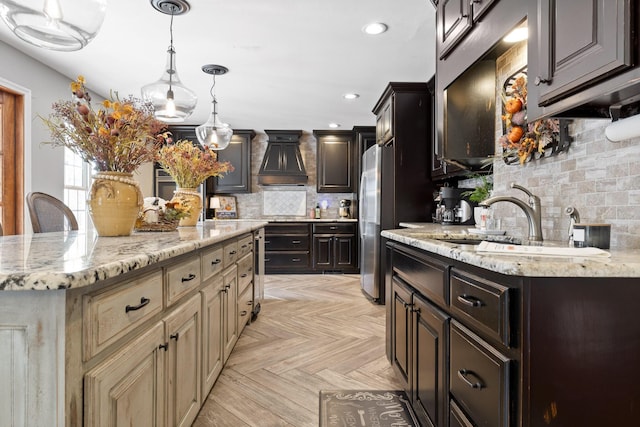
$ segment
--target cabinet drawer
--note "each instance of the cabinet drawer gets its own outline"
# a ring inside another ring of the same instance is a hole
[[[278,268],[284,269],[293,268],[301,269],[310,267],[310,252],[305,252],[282,251],[280,252],[267,252],[265,255],[265,268],[269,269]]]
[[[474,427],[473,423],[469,420],[463,412],[454,401],[450,401],[449,423],[449,427]]]
[[[265,251],[280,250],[287,250],[291,251],[302,250],[309,250],[309,245],[310,239],[308,234],[306,235],[295,235],[277,236],[273,235],[265,237]]]
[[[463,319],[508,346],[512,345],[511,332],[512,328],[511,309],[511,296],[513,290],[504,286],[494,283],[473,275],[463,275],[453,269],[450,280],[451,310],[460,315]]]
[[[100,352],[104,348],[123,336],[154,315],[162,311],[163,306],[162,299],[162,275],[160,270],[154,273],[129,282],[112,290],[95,295],[88,295],[83,297],[83,312],[84,358],[85,362]]]
[[[309,224],[292,223],[294,224],[277,223],[279,224],[270,224],[265,227],[265,235],[268,236],[272,235],[293,234],[309,234]]]
[[[207,280],[222,271],[223,267],[223,246],[218,246],[214,248],[206,251],[202,255],[202,280],[203,282]]]
[[[245,326],[248,322],[251,316],[252,312],[252,307],[253,303],[252,298],[252,288],[248,287],[243,293],[239,294],[237,302],[238,329],[238,334],[240,334]]]
[[[177,302],[180,298],[199,286],[201,282],[200,262],[200,258],[195,258],[186,260],[166,268],[166,305],[169,306]]]
[[[247,254],[242,258],[238,260],[237,264],[238,268],[238,293],[242,293],[247,286],[252,282],[253,278],[253,252]]]
[[[477,336],[457,322],[452,321],[450,339],[450,393],[470,417],[475,425],[482,426],[507,427],[512,425],[510,418],[510,377],[511,361]]]
[[[245,235],[247,236],[240,237],[237,244],[238,258],[240,258],[247,254],[250,250],[251,252],[253,248],[253,235]]]
[[[393,257],[393,268],[394,272],[422,294],[435,302],[445,306],[448,300],[447,295],[447,290],[446,274],[448,266],[434,262],[427,262],[407,253],[395,251]]]
[[[326,224],[313,224],[313,234],[355,234],[355,224],[351,223],[330,223]]]
[[[238,244],[236,240],[225,244],[223,250],[223,260],[224,268],[228,267],[235,263],[238,257]]]

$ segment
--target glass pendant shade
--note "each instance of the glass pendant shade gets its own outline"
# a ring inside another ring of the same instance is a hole
[[[222,65],[208,64],[202,66],[202,71],[213,76],[213,82],[210,91],[212,98],[212,104],[211,113],[207,121],[196,128],[196,135],[200,143],[204,146],[208,147],[213,150],[224,150],[229,144],[233,135],[233,131],[228,124],[222,122],[219,118],[217,112],[217,102],[215,94],[215,77],[218,75],[224,75],[230,70]]]
[[[65,51],[73,51],[81,49],[89,43],[97,34],[104,20],[108,0],[0,0],[0,16],[14,33],[19,38],[35,46],[52,50]]]
[[[213,150],[224,150],[229,144],[233,134],[233,131],[228,124],[221,122],[216,111],[216,107],[217,101],[213,98],[211,114],[206,122],[196,128],[196,135],[200,143],[204,146],[208,147]]]
[[[181,83],[176,70],[175,59],[176,53],[171,45],[167,52],[167,61],[164,72],[160,79],[153,83],[143,86],[141,90],[143,99],[150,101],[153,104],[155,117],[159,120],[168,123],[178,123],[183,122],[191,115],[197,104],[197,97],[195,93]]]

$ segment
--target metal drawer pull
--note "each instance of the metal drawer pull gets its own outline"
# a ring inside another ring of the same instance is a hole
[[[246,273],[243,274],[242,273],[240,277],[243,278],[247,277],[249,275]]]
[[[299,262],[302,260],[299,258],[292,258],[292,262]]]
[[[458,301],[468,306],[473,307],[480,307],[484,305],[482,301],[474,297],[469,296],[465,295],[461,295],[457,297]]]
[[[484,384],[482,384],[481,379],[472,371],[471,371],[464,369],[460,369],[457,373],[458,377],[466,384],[472,388],[475,389],[480,389],[485,388]],[[474,383],[468,380],[466,375],[475,377],[475,378],[479,381]]]
[[[270,244],[271,243],[270,240],[266,240],[265,238],[265,244]]]
[[[162,349],[166,352],[168,349],[168,343],[163,343],[165,344],[161,344],[157,347],[160,349]]]
[[[252,304],[253,306],[253,301],[251,300],[247,302],[247,305],[251,306]]]
[[[247,315],[249,313],[245,310],[244,309],[241,313],[241,317],[242,315],[243,317]]]
[[[269,258],[265,258],[264,262],[265,261],[266,262],[270,262],[270,259]]]
[[[247,246],[249,245],[245,244],[240,247],[243,249],[249,247]]]
[[[299,240],[292,240],[291,243],[294,244],[299,244],[302,242]]]
[[[185,282],[190,281],[196,278],[196,275],[192,273],[191,273],[186,277],[181,278],[181,282]]]
[[[127,313],[131,311],[136,311],[144,307],[150,303],[150,299],[145,297],[141,297],[140,304],[135,306],[127,305],[125,308],[125,313]]]
[[[336,230],[339,228],[336,226],[330,226],[329,228],[332,230]]]
[[[230,250],[229,255],[234,255],[238,252],[235,250],[231,251]]]
[[[170,335],[170,339],[173,339],[177,341],[179,338],[179,332],[175,332],[177,333]]]
[[[217,259],[211,262],[212,267],[214,265],[220,264],[219,263],[222,261],[219,259]]]
[[[411,307],[413,307],[414,304],[405,302],[403,300],[403,306],[405,309]]]

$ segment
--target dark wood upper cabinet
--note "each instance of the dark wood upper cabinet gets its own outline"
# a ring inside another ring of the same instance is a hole
[[[355,143],[352,131],[334,131],[314,130],[314,135],[317,140],[317,192],[322,193],[349,193],[354,192],[356,188],[354,184],[357,169],[355,166]]]
[[[529,66],[531,83],[538,86],[538,105],[544,106],[596,82],[601,79],[628,68],[632,65],[631,10],[630,0],[574,0],[570,1],[538,0],[537,37],[530,39],[529,50],[535,56]]]
[[[228,173],[221,177],[216,177],[212,178],[213,184],[213,192],[217,194],[224,194],[247,193],[251,193],[251,142],[256,133],[252,130],[235,130],[229,145],[226,149],[217,151],[219,161],[230,161],[234,168],[234,171]]]
[[[467,33],[471,28],[473,23],[471,13],[471,5],[469,0],[441,0],[438,4],[436,21],[437,36],[437,40],[439,47],[439,56],[441,59],[445,57]]]

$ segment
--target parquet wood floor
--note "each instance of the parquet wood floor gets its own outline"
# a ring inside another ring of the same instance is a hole
[[[257,320],[246,327],[222,372],[193,425],[197,427],[211,426],[228,427],[254,426],[259,427],[291,426],[296,427],[318,427],[319,391],[333,389],[364,389],[385,390],[401,388],[385,355],[384,339],[385,307],[369,302],[360,291],[359,275],[267,275],[265,282],[265,300]]]

